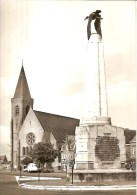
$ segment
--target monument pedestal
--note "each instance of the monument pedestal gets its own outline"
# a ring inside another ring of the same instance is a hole
[[[73,182],[91,182],[91,185],[94,185],[94,181],[97,186],[97,182],[99,182],[99,186],[101,181],[103,183],[104,181],[111,182],[110,185],[112,185],[112,181],[129,181],[136,181],[136,172],[133,172],[125,170],[119,171],[120,170],[111,171],[107,171],[107,173],[104,169],[104,171],[100,170],[99,171],[87,170],[88,171],[84,170],[82,171],[74,170],[73,175]],[[71,171],[68,171],[67,176],[69,182],[72,182],[72,175]]]
[[[114,126],[105,124],[106,125],[81,125],[80,126],[76,128],[75,138],[76,142],[76,148],[75,161],[74,170],[73,174],[74,182],[85,182],[90,181],[94,182],[103,181],[117,181],[121,180],[122,181],[135,180],[136,176],[136,172],[127,171],[125,168],[126,155],[124,129],[119,127]],[[70,170],[67,174],[68,178],[71,182],[72,174]]]
[[[124,129],[122,128],[109,125],[82,125],[76,128],[75,137],[76,144],[75,165],[75,169],[78,170],[91,170],[96,169],[94,170],[101,169],[121,169],[123,164],[126,160],[125,142]]]

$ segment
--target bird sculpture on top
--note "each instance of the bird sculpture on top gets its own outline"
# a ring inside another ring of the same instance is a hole
[[[95,20],[94,24],[96,32],[100,35],[101,39],[102,39],[101,24],[101,19],[103,19],[99,13],[101,13],[101,10],[96,10],[96,11],[91,13],[91,14],[84,19],[84,20],[88,19],[87,30],[87,36],[88,40],[89,40],[92,33],[91,32],[91,24],[92,20]]]

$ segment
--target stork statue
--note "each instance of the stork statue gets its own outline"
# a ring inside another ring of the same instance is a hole
[[[101,19],[103,19],[99,13],[101,13],[101,10],[96,10],[96,11],[91,13],[91,14],[84,19],[84,20],[88,19],[87,30],[87,36],[88,40],[89,40],[92,33],[91,32],[91,24],[92,20],[95,20],[94,24],[96,32],[100,35],[101,39],[102,39],[101,24]]]

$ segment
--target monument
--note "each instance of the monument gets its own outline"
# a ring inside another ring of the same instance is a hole
[[[87,29],[88,47],[86,63],[85,87],[85,91],[84,96],[85,96],[84,103],[83,116],[80,121],[80,126],[76,127],[75,134],[75,139],[76,151],[75,155],[74,176],[74,181],[95,181],[115,179],[125,177],[122,172],[126,172],[125,167],[126,156],[125,143],[124,128],[117,127],[111,125],[111,120],[108,116],[108,108],[107,101],[106,84],[105,65],[104,60],[102,39],[101,24],[102,19],[100,14],[98,14],[102,12],[100,10],[96,10],[84,19],[88,19]],[[71,172],[69,172],[67,177],[71,179]],[[92,25],[94,21],[94,27]]]

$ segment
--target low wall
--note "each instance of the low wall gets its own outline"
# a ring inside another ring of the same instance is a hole
[[[92,181],[90,182],[105,181],[135,181],[136,179],[136,172],[121,172],[113,173],[115,172],[111,173],[87,173],[81,172],[83,173],[79,172],[75,172],[77,173],[73,173],[73,181],[76,182],[88,182]],[[71,182],[72,180],[72,173],[67,173],[67,180]]]

